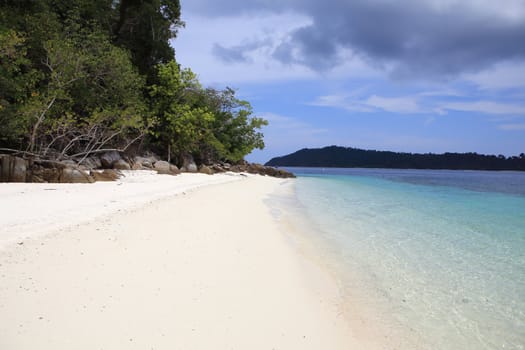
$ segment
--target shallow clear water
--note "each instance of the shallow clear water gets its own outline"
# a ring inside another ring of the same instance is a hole
[[[305,215],[318,227],[315,234],[328,246],[338,266],[339,275],[348,291],[354,288],[366,288],[369,301],[401,328],[408,330],[429,349],[525,349],[525,173],[511,172],[400,170],[374,169],[292,169],[298,176],[295,195]]]

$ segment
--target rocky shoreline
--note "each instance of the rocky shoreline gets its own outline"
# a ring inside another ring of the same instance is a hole
[[[68,160],[58,161],[38,159],[30,157],[22,157],[6,154],[0,154],[0,182],[60,183],[92,183],[98,181],[115,181],[122,175],[121,170],[153,170],[160,174],[177,175],[183,172],[194,173],[201,173],[209,175],[228,172],[257,174],[280,178],[292,178],[296,176],[285,170],[254,163],[242,161],[237,164],[221,163],[197,165],[191,156],[185,158],[180,168],[166,161],[151,153],[140,156],[129,156],[115,151],[111,151],[78,160]]]

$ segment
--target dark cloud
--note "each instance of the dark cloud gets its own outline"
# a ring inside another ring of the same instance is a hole
[[[271,46],[273,44],[269,38],[264,39],[258,39],[248,40],[238,45],[227,47],[223,46],[218,43],[215,43],[212,49],[212,54],[221,60],[226,63],[245,63],[251,61],[249,54],[254,51],[263,48]]]
[[[277,46],[272,54],[274,58],[284,63],[298,63],[309,67],[315,70],[324,71],[329,69],[339,63],[337,46],[335,41],[326,40],[320,32],[316,31],[314,27],[310,26],[298,29],[294,32],[289,40],[284,41]]]
[[[312,17],[312,24],[290,33],[288,40],[278,45],[273,53],[274,58],[284,63],[301,63],[315,70],[323,70],[341,63],[341,49],[345,49],[375,64],[388,64],[394,77],[405,78],[424,77],[445,78],[466,72],[475,72],[498,62],[512,59],[525,60],[525,18],[511,20],[484,9],[482,3],[476,9],[466,4],[443,7],[438,11],[423,0],[388,1],[384,0],[319,0],[243,1],[226,0],[219,3],[209,0],[191,0],[192,4],[189,8],[196,11],[206,8],[205,12],[211,15],[210,8],[217,14],[255,13],[265,11],[294,11]]]
[[[246,56],[244,48],[237,46],[228,48],[221,45],[217,43],[215,43],[212,50],[213,55],[214,55],[222,61],[226,63],[242,63],[249,62],[249,58]]]

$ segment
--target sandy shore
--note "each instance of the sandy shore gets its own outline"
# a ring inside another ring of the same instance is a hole
[[[273,217],[264,201],[271,194],[290,184],[285,180],[256,176],[222,175],[218,176],[188,175],[178,177],[129,176],[118,184],[70,185],[0,184],[0,242],[4,248],[0,252],[0,349],[302,349],[363,349],[355,341],[341,313],[337,286],[330,276],[295,250],[277,219]]]

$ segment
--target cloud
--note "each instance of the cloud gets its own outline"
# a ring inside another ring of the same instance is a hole
[[[268,121],[270,126],[275,130],[285,131],[288,135],[287,140],[294,137],[290,135],[290,131],[294,136],[312,136],[328,132],[328,130],[324,128],[317,128],[296,118],[277,114],[273,113],[259,113],[258,116]]]
[[[357,0],[350,1],[338,0],[283,0],[278,2],[267,0],[244,1],[238,0],[227,0],[219,2],[208,0],[193,0],[182,3],[190,10],[210,16],[236,16],[240,14],[258,16],[270,13],[293,12],[311,18],[311,24],[290,30],[286,38],[275,47],[271,57],[285,64],[300,64],[321,72],[343,64],[348,58],[344,52],[367,61],[372,65],[387,70],[392,77],[399,79],[449,79],[465,73],[474,73],[491,67],[500,62],[512,60],[524,61],[525,57],[525,45],[522,45],[525,31],[525,6],[522,0],[502,0],[497,2],[486,0]]]
[[[464,101],[448,102],[434,99],[435,96],[448,96],[461,97],[460,93],[456,94],[454,90],[448,91],[423,93],[419,93],[411,96],[401,96],[387,97],[374,94],[367,96],[362,94],[367,90],[355,90],[346,94],[325,95],[320,96],[308,104],[313,106],[338,108],[353,112],[368,113],[373,113],[381,111],[399,114],[434,114],[440,115],[445,114],[449,111],[472,112],[502,116],[518,116],[525,115],[525,105],[517,103],[501,102],[496,102],[487,100],[471,101]]]
[[[201,81],[205,84],[237,84],[238,82],[269,81],[289,79],[307,79],[315,75],[310,69],[302,65],[286,66],[272,58],[272,54],[276,47],[282,42],[289,32],[309,24],[310,18],[292,13],[283,13],[279,14],[267,13],[256,16],[241,15],[234,18],[205,17],[200,15],[186,13],[183,17],[187,27],[180,31],[179,36],[171,42],[176,51],[177,61],[184,66],[189,66],[198,73]]]
[[[503,124],[498,126],[498,129],[508,131],[525,131],[525,123],[520,123],[522,124]]]
[[[509,103],[504,103],[489,101],[475,101],[473,102],[461,102],[447,103],[443,105],[444,109],[460,111],[467,112],[476,112],[488,114],[505,115],[525,115],[525,105]]]
[[[253,60],[248,56],[254,53],[259,50],[273,47],[272,46],[272,39],[268,37],[264,39],[257,39],[247,40],[241,44],[228,47],[223,46],[218,43],[214,43],[212,51],[213,55],[220,59],[222,61],[226,63],[247,63]]]
[[[465,79],[475,84],[482,89],[506,89],[525,88],[525,62],[515,62],[511,61],[509,62],[502,62],[484,71],[466,75]]]
[[[243,48],[239,46],[227,48],[217,43],[215,43],[213,47],[212,52],[215,56],[221,60],[226,63],[249,62],[249,58],[247,57]]]
[[[320,107],[330,107],[344,109],[348,111],[353,112],[370,113],[375,111],[374,109],[367,105],[365,101],[359,99],[355,96],[351,94],[336,94],[334,95],[328,95],[320,96],[315,100],[307,104],[310,105]]]
[[[282,43],[274,50],[273,57],[282,63],[287,64],[302,64],[316,71],[326,71],[341,63],[342,59],[337,43],[326,39],[320,32],[316,31],[312,25],[295,30],[287,40]]]
[[[419,105],[416,99],[411,97],[399,97],[393,98],[381,97],[376,95],[372,95],[366,100],[366,104],[370,106],[390,112],[395,113],[411,114],[414,113],[422,113],[423,111]]]
[[[309,103],[309,105],[322,107],[330,107],[341,108],[352,112],[371,113],[381,111],[400,114],[410,114],[429,113],[433,111],[422,107],[417,96],[389,97],[379,96],[375,94],[367,97],[358,96],[362,89],[349,94],[339,95],[327,95],[318,97],[315,101]]]

